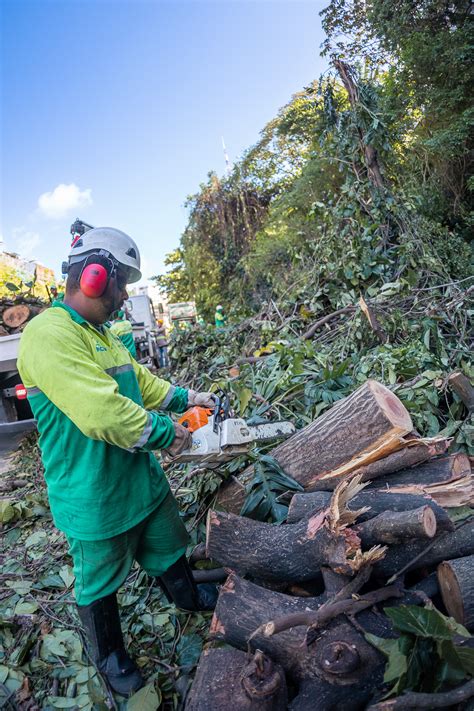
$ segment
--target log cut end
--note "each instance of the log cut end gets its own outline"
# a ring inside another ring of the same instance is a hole
[[[437,570],[437,575],[443,601],[448,612],[456,621],[466,626],[469,631],[474,630],[474,587],[472,583],[474,567],[474,555],[441,562]]]
[[[405,433],[413,430],[413,424],[410,416],[408,412],[397,396],[393,393],[385,386],[373,380],[369,380],[367,383],[377,403],[394,428],[401,430]]]
[[[430,506],[423,507],[421,528],[426,538],[432,538],[436,535],[437,526],[436,517],[434,512]]]

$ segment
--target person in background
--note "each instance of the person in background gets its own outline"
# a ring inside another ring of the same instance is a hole
[[[156,340],[158,351],[160,367],[164,368],[168,367],[168,359],[167,350],[168,342],[166,336],[166,331],[163,320],[159,319],[157,323],[158,325]]]
[[[217,602],[217,589],[209,583],[196,585],[186,555],[189,538],[165,474],[153,452],[160,449],[173,457],[191,446],[192,436],[188,429],[171,419],[168,413],[181,413],[191,406],[214,407],[212,393],[184,389],[157,377],[137,362],[104,324],[128,299],[126,285],[141,280],[139,247],[121,230],[105,227],[88,230],[72,245],[68,260],[65,302],[55,302],[27,324],[20,342],[18,366],[37,425],[49,502],[55,526],[66,535],[73,561],[77,608],[97,667],[115,692],[127,697],[143,685],[143,676],[127,652],[121,630],[117,592],[126,580],[135,560],[161,588],[169,601],[188,611],[212,610]]]
[[[64,292],[59,292],[56,285],[52,284],[49,289],[50,297],[51,301],[54,303],[55,301],[60,302],[64,301],[64,296],[65,296]]]
[[[216,306],[215,317],[215,324],[216,328],[222,328],[225,326],[227,319],[226,315],[224,313],[224,309],[222,305],[218,305]]]
[[[126,313],[122,310],[118,310],[115,315],[115,318],[109,329],[114,335],[118,337],[133,357],[135,360],[137,357],[137,353],[133,333],[132,325],[126,317]]]

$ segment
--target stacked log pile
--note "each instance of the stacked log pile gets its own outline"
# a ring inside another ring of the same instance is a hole
[[[359,710],[377,702],[387,690],[383,680],[386,658],[365,639],[366,632],[389,639],[397,636],[387,615],[381,614],[385,605],[424,604],[430,599],[442,610],[474,632],[474,599],[472,579],[474,564],[474,522],[471,515],[454,524],[451,509],[472,504],[473,482],[470,461],[464,454],[446,454],[449,442],[443,438],[424,440],[414,433],[409,414],[395,395],[379,384],[371,381],[271,452],[287,472],[306,488],[291,499],[286,523],[278,526],[241,517],[234,511],[241,502],[238,486],[229,485],[219,500],[230,509],[209,511],[205,556],[224,568],[228,576],[221,590],[211,625],[211,643],[202,655],[187,711],[260,708],[299,711]],[[259,707],[254,705],[257,695],[246,691],[250,677],[254,688],[266,688]],[[437,699],[427,700],[436,708]]]
[[[24,296],[11,298],[7,297],[0,298],[0,337],[15,334],[21,332],[31,318],[42,312],[49,304],[45,303],[42,299],[31,296]]]

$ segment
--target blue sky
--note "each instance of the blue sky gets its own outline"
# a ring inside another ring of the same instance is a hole
[[[7,250],[38,259],[58,272],[69,248],[69,226],[77,215],[91,224],[115,226],[129,233],[140,245],[146,277],[163,271],[163,255],[177,246],[186,221],[185,196],[197,191],[211,169],[222,175],[225,169],[221,139],[224,135],[231,162],[258,140],[260,130],[293,95],[327,68],[318,51],[323,38],[318,12],[328,3],[317,0],[267,0],[249,1],[159,0],[1,0],[2,63],[1,200],[0,232]]]

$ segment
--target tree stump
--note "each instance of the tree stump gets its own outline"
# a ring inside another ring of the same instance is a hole
[[[407,411],[400,401],[389,389],[373,380],[368,380],[365,384],[345,399],[341,400],[315,421],[272,450],[271,455],[277,460],[284,470],[303,485],[306,489],[310,489],[322,480],[340,481],[345,475],[406,445],[403,437],[414,429]],[[244,498],[242,487],[234,481],[230,481],[222,488],[217,500],[219,506],[230,511],[240,511]],[[250,477],[253,469],[248,469],[239,478],[244,484]]]
[[[474,555],[470,555],[465,557],[443,562],[438,566],[437,573],[440,588],[443,601],[448,612],[455,620],[465,626],[470,632],[474,632]]]
[[[296,680],[320,678],[337,685],[358,684],[370,679],[375,684],[374,676],[381,682],[385,661],[377,650],[366,642],[362,634],[342,618],[332,621],[308,648],[305,643],[305,627],[295,627],[267,637],[255,630],[272,619],[295,613],[303,613],[309,610],[317,611],[321,604],[327,600],[327,594],[316,598],[297,598],[264,589],[231,573],[221,590],[210,629],[211,636],[246,651],[249,644],[252,649],[260,649],[278,663]],[[380,615],[369,613],[363,616],[363,627],[372,633],[381,636],[391,634],[388,619]]]
[[[285,676],[282,668],[258,650],[250,659],[248,654],[232,648],[210,648],[202,652],[191,689],[185,705],[185,711],[228,711],[233,708],[242,711],[285,711],[287,707],[287,693]]]

